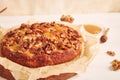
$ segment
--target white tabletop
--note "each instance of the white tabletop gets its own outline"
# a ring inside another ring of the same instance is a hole
[[[120,41],[119,43],[120,39],[120,13],[105,13],[103,14],[84,14],[76,15],[72,15],[75,19],[74,24],[94,24],[98,25],[102,27],[109,27],[110,29],[109,33],[108,34],[108,39],[107,43],[101,45],[101,49],[99,54],[97,55],[96,56],[93,60],[89,65],[86,71],[86,72],[71,79],[69,80],[97,80],[95,79],[100,80],[120,80],[120,70],[118,71],[113,71],[108,68],[112,65],[111,64],[110,62],[114,59],[119,59],[120,61],[120,49],[119,51],[120,45]],[[38,21],[59,21],[59,18],[62,16],[60,15],[46,15],[42,16],[3,16],[5,17],[1,16],[0,19],[0,26],[6,27],[8,28],[12,26],[17,25],[24,22],[28,21],[30,19]],[[106,54],[106,51],[110,50],[111,50],[116,52],[116,56],[112,57]],[[2,80],[1,77],[0,80]]]

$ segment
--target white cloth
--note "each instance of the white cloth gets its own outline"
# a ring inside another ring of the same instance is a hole
[[[22,15],[20,16],[25,15],[48,15],[53,14],[51,15],[56,14],[72,14],[89,13],[93,13],[110,12],[120,12],[120,0],[0,0],[0,10],[4,9],[3,8],[7,7],[7,8],[4,12],[0,13],[0,17],[2,15],[11,15],[9,16],[18,15],[16,16]]]

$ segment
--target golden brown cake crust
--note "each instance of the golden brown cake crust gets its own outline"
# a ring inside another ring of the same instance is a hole
[[[21,26],[20,27],[10,31],[7,33],[5,35],[2,39],[0,45],[1,43],[1,52],[3,57],[6,57],[14,62],[15,62],[24,66],[34,68],[45,66],[54,65],[70,61],[77,57],[81,55],[82,47],[82,42],[83,44],[82,37],[76,30],[75,30],[65,25],[56,23],[55,22],[47,23],[49,22],[45,22],[41,23],[35,23],[31,25],[27,24],[21,24]]]

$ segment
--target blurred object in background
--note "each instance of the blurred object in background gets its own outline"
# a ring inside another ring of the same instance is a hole
[[[7,8],[8,7],[6,7],[2,9],[1,8],[0,13],[4,12]]]
[[[20,16],[19,15],[23,16],[21,15],[48,15],[53,14],[51,15],[56,14],[71,14],[88,13],[98,13],[115,12],[120,12],[120,0],[0,0],[0,10],[4,9],[3,8],[7,7],[7,10],[3,11],[5,12],[0,13],[0,15],[9,15],[11,16],[16,15]]]

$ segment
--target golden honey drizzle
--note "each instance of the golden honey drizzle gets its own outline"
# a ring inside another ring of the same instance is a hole
[[[86,31],[93,34],[97,34],[101,32],[103,30],[98,26],[90,24],[84,24],[84,27]]]

